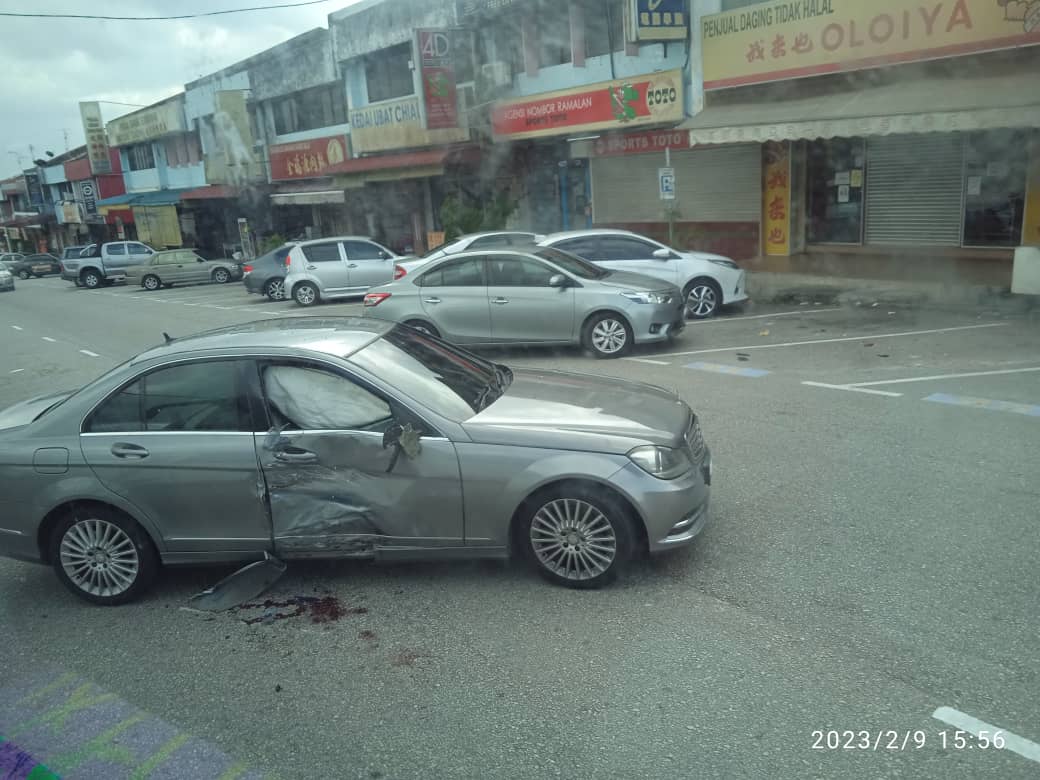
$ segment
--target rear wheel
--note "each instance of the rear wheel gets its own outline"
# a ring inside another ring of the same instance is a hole
[[[93,269],[89,269],[81,274],[81,279],[83,286],[89,289],[96,289],[101,286],[103,280],[99,272]]]
[[[698,279],[689,284],[684,291],[686,317],[692,319],[703,319],[712,317],[717,313],[722,301],[722,292],[717,283],[709,279]]]
[[[316,304],[320,302],[320,295],[316,286],[309,282],[300,282],[293,290],[293,297],[296,303],[301,306],[308,307]]]
[[[404,324],[421,333],[431,336],[439,338],[440,334],[437,328],[423,321],[415,320],[404,322]]]
[[[284,279],[280,278],[274,278],[267,281],[264,288],[265,295],[272,301],[285,301],[286,295]]]
[[[632,329],[622,316],[611,313],[603,313],[590,318],[585,325],[583,331],[583,344],[596,358],[605,359],[622,357],[630,351],[633,340]]]
[[[159,561],[154,547],[144,531],[134,520],[107,507],[90,506],[71,513],[57,525],[50,541],[50,559],[59,578],[65,586],[80,598],[99,605],[118,605],[135,599],[148,587],[158,571]]]
[[[608,490],[580,484],[561,487],[534,497],[526,503],[522,517],[523,545],[540,574],[551,582],[573,588],[588,589],[598,588],[613,581],[631,558],[635,546],[632,520],[626,507]]]
[[[18,271],[17,274],[20,279],[25,280],[29,279],[31,275],[28,271],[23,269]]]
[[[213,281],[220,284],[228,283],[231,279],[231,274],[226,268],[219,268],[213,271],[212,277]]]
[[[142,286],[149,291],[157,291],[161,286],[161,280],[156,275],[146,275],[142,281]]]

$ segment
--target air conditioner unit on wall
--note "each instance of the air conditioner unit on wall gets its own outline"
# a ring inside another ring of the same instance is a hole
[[[493,61],[485,64],[481,66],[481,78],[488,84],[497,87],[503,87],[511,85],[512,81],[512,77],[511,70],[508,63],[500,61]]]

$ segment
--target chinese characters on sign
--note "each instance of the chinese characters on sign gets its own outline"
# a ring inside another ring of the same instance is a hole
[[[458,102],[456,76],[454,67],[451,34],[449,30],[417,30],[418,45],[426,124],[427,129],[445,129],[458,127]]]
[[[687,37],[687,27],[686,0],[630,0],[630,16],[635,41],[653,40],[681,40]]]
[[[80,109],[91,172],[96,175],[110,174],[112,171],[109,153],[109,148],[98,102],[80,102]]]
[[[333,173],[330,169],[346,160],[346,139],[341,135],[285,144],[270,146],[271,180],[287,180],[319,177]]]
[[[790,173],[790,150],[788,142],[770,142],[763,145],[764,165],[763,214],[764,254],[769,255],[790,255],[790,198],[791,194]]]
[[[702,18],[704,88],[713,89],[932,58],[952,53],[964,54],[1040,43],[1040,6],[1021,0],[878,0],[783,0],[779,2],[761,3]]]

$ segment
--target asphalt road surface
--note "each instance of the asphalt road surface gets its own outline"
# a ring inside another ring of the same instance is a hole
[[[184,610],[189,597],[227,573],[226,569],[172,570],[142,602],[116,609],[91,608],[64,591],[49,568],[0,561],[0,736],[65,777],[489,778],[494,777],[1036,777],[1040,772],[1040,564],[1040,322],[989,312],[809,306],[753,307],[689,327],[678,342],[618,361],[596,361],[577,350],[495,352],[504,363],[556,367],[640,379],[676,388],[699,413],[716,462],[712,518],[695,547],[632,566],[627,578],[604,591],[576,592],[550,586],[520,564],[296,564],[265,598],[273,603],[211,615]],[[80,385],[160,339],[236,322],[304,313],[292,304],[272,304],[246,294],[240,285],[176,288],[151,295],[127,286],[85,291],[53,278],[20,282],[14,294],[0,294],[0,407],[44,391]],[[307,316],[355,313],[356,303],[308,309]]]

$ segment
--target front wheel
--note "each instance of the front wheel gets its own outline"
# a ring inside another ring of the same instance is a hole
[[[157,291],[161,286],[161,281],[157,276],[151,275],[146,275],[142,281],[142,286],[149,291]]]
[[[624,318],[619,315],[604,313],[593,317],[587,322],[583,330],[583,344],[596,358],[605,359],[622,357],[630,351],[633,340],[632,329]]]
[[[632,522],[624,505],[606,490],[577,484],[537,496],[526,505],[522,527],[526,552],[542,576],[554,583],[577,589],[594,589],[614,581],[631,557],[635,546]]]
[[[320,300],[320,295],[316,286],[308,282],[302,282],[293,289],[293,298],[297,304],[304,307],[308,307],[317,304]]]
[[[227,284],[231,279],[231,274],[227,269],[221,268],[217,268],[213,273],[212,277],[214,282],[221,284]]]
[[[276,302],[285,300],[286,295],[284,279],[280,278],[275,278],[267,281],[264,288],[265,295],[272,301]]]
[[[28,271],[24,270],[20,270],[17,275],[20,279],[24,280],[28,280],[31,275]]]
[[[722,292],[717,283],[711,280],[700,279],[691,283],[684,291],[686,317],[690,319],[704,319],[712,317],[717,313],[722,301]]]
[[[105,507],[89,507],[66,517],[55,529],[50,542],[50,559],[61,582],[78,597],[95,604],[109,606],[129,602],[136,598],[148,587],[158,571],[159,561],[153,545],[139,525],[128,517]]]
[[[88,289],[96,289],[101,286],[103,280],[100,274],[96,271],[92,270],[88,270],[80,277],[84,287]]]

